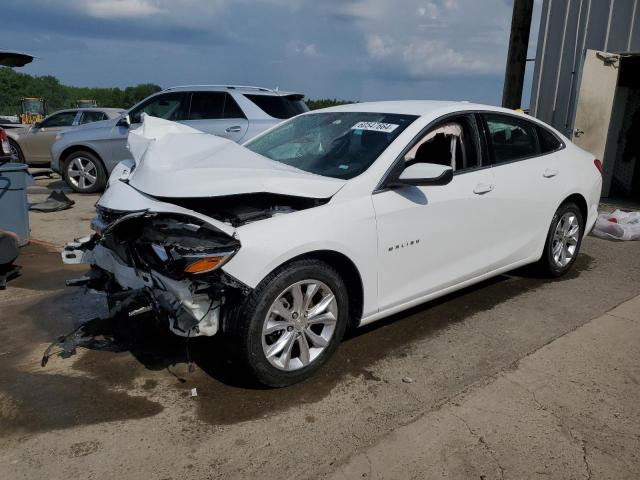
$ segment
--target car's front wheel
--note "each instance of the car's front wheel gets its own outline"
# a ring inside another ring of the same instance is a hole
[[[84,151],[76,151],[69,155],[65,160],[63,170],[63,176],[68,185],[75,191],[79,193],[94,193],[103,190],[106,184],[107,178],[106,172],[102,163],[94,154]]]
[[[542,257],[537,264],[545,274],[552,277],[558,277],[566,273],[571,267],[575,261],[579,252],[584,231],[584,220],[581,211],[575,203],[571,202],[567,202],[560,206],[553,217],[548,233]]]
[[[230,330],[235,342],[234,349],[251,374],[261,383],[268,386],[279,387],[291,385],[307,378],[320,368],[336,349],[343,336],[348,320],[348,300],[344,282],[336,270],[326,263],[314,260],[300,260],[292,263],[268,276],[250,295],[239,310]]]

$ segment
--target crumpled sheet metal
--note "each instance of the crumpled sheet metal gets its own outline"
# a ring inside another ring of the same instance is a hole
[[[143,114],[143,121],[141,126],[129,132],[128,147],[134,158],[135,166],[125,178],[119,176],[137,190],[151,196],[164,198],[171,197],[212,197],[250,193],[270,193],[315,198],[329,198],[344,186],[345,180],[317,175],[270,159],[254,152],[228,139],[204,133],[187,126]]]

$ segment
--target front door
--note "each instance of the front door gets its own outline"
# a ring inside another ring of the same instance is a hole
[[[77,111],[65,111],[50,116],[38,124],[34,124],[21,141],[21,146],[28,162],[39,163],[48,163],[52,160],[50,151],[56,136],[59,132],[75,124],[75,120],[77,115]]]
[[[498,233],[495,228],[497,217],[492,193],[494,183],[493,174],[483,149],[479,148],[478,132],[473,114],[446,120],[417,140],[407,155],[415,154],[415,158],[404,158],[408,163],[421,161],[455,166],[454,178],[448,185],[419,187],[409,186],[384,190],[373,194],[378,234],[378,276],[379,306],[382,311],[482,275],[490,270],[496,259],[494,244]]]

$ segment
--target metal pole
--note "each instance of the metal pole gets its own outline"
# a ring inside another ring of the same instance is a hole
[[[527,54],[533,10],[534,0],[514,0],[513,12],[504,84],[502,104],[503,107],[513,109],[520,108],[521,104],[524,79],[526,66]]]

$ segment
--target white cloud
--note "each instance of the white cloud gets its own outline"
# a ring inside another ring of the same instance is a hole
[[[91,16],[99,18],[138,18],[161,13],[166,13],[167,11],[148,0],[86,0],[77,5]]]
[[[412,75],[426,75],[472,73],[482,74],[491,73],[494,68],[492,64],[481,57],[462,53],[441,41],[435,40],[427,40],[417,37],[408,38],[405,42],[400,42],[389,36],[370,35],[367,40],[367,49],[370,56],[374,59],[380,61],[390,61],[390,63],[399,63]]]
[[[316,44],[314,43],[306,44],[302,42],[298,41],[292,41],[286,44],[287,50],[292,53],[298,55],[303,55],[307,57],[314,58],[322,57],[326,55],[319,52]]]

